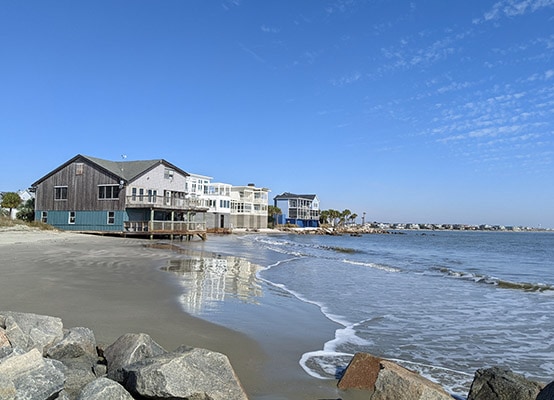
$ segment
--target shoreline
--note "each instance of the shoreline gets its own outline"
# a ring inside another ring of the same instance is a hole
[[[166,249],[148,248],[144,240],[97,236],[61,231],[47,231],[0,228],[0,250],[3,260],[0,266],[0,303],[3,309],[61,317],[66,328],[84,326],[94,330],[99,343],[110,343],[126,332],[145,332],[167,349],[171,350],[183,344],[218,351],[228,356],[250,399],[301,399],[332,398],[356,399],[356,393],[339,393],[334,380],[318,380],[305,373],[298,362],[303,352],[316,349],[337,327],[322,315],[317,317],[315,307],[300,302],[296,299],[276,292],[276,288],[264,286],[264,293],[255,309],[243,310],[240,332],[185,312],[178,300],[183,290],[172,275],[161,270],[161,266],[180,256]],[[260,337],[252,334],[252,330],[265,333]]]

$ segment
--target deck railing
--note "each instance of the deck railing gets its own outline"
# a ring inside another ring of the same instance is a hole
[[[167,221],[124,221],[124,227],[125,231],[130,232],[180,232],[185,233],[206,232],[206,223],[204,222]]]
[[[207,210],[208,208],[205,203],[205,199],[193,198],[187,198],[189,199],[182,198],[166,197],[158,195],[138,195],[134,196],[126,196],[126,207],[131,208],[151,208],[166,209],[189,210]]]

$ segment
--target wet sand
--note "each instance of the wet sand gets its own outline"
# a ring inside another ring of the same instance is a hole
[[[306,374],[297,363],[300,357],[306,350],[317,350],[337,327],[322,316],[317,317],[313,307],[265,286],[262,299],[244,322],[244,328],[239,332],[208,322],[185,313],[177,300],[183,291],[173,275],[159,269],[178,255],[168,250],[145,247],[145,240],[84,235],[65,232],[0,230],[0,309],[56,316],[62,318],[65,327],[85,326],[94,330],[98,343],[109,344],[126,332],[145,332],[169,351],[183,344],[207,348],[224,353],[228,356],[250,399],[308,399],[355,398],[336,389],[336,381],[315,379]]]

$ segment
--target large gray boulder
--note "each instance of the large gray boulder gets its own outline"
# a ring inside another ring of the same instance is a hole
[[[159,355],[167,352],[148,335],[143,333],[128,333],[121,336],[111,345],[104,350],[104,356],[107,362],[108,373],[108,377],[122,383],[123,377],[121,372],[123,367],[129,365],[147,358]]]
[[[56,343],[47,350],[47,356],[54,359],[61,360],[78,358],[84,356],[88,356],[97,359],[96,342],[93,331],[91,329],[82,327],[77,327],[67,330],[62,340]]]
[[[133,397],[118,383],[110,379],[102,377],[91,382],[84,387],[77,399],[78,400],[133,400]]]
[[[13,349],[6,332],[5,329],[0,327],[0,359],[1,359],[5,357],[10,354],[13,350]],[[2,398],[1,396],[0,399]]]
[[[476,371],[468,396],[468,400],[536,400],[538,395],[542,388],[542,384],[529,380],[522,376],[514,373],[509,370],[496,367],[485,369],[480,369]]]
[[[417,373],[409,370],[393,362],[384,360],[381,363],[381,370],[377,378],[375,386],[375,392],[371,399],[372,400],[406,399],[415,400],[452,400],[452,396],[445,391],[441,386],[423,377]]]
[[[47,350],[47,356],[60,361],[67,367],[65,385],[65,393],[69,399],[75,399],[78,395],[83,387],[97,378],[94,372],[95,367],[98,361],[95,336],[92,330],[82,327],[75,327],[66,331],[62,340],[56,343]]]
[[[124,386],[132,394],[154,399],[236,400],[247,400],[247,397],[227,357],[223,354],[200,348],[181,347],[174,352],[152,357],[128,366],[124,368],[125,377]]]
[[[41,353],[38,349],[33,349],[28,352],[21,354],[13,353],[9,356],[3,359],[0,365],[0,376],[3,380],[2,385],[5,389],[6,398],[10,399],[10,394],[15,390],[15,399],[37,400],[52,399],[64,388],[64,382],[65,378],[64,374],[65,368],[59,361],[44,359]]]
[[[353,358],[349,364],[338,384],[339,389],[345,390],[352,389],[359,389],[368,391],[368,400],[375,400],[406,399],[415,400],[452,400],[452,396],[436,383],[432,382],[418,374],[403,367],[393,362],[376,357],[366,353],[357,353]]]
[[[33,314],[29,313],[22,313],[7,311],[0,311],[0,327],[4,329],[12,347],[19,347],[26,351],[36,348],[44,355],[49,347],[63,338],[63,326],[61,318]]]

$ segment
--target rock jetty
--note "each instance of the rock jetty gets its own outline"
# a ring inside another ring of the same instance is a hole
[[[64,329],[61,318],[40,315],[7,311],[0,311],[0,400],[26,399],[31,400],[95,400],[106,399],[119,400],[150,399],[247,400],[247,396],[227,357],[223,354],[204,349],[182,346],[171,352],[167,351],[144,333],[128,333],[120,337],[112,344],[103,349],[97,345],[94,334],[90,329],[82,327]]]
[[[390,361],[382,359],[367,353],[356,353],[338,383],[339,389],[344,390],[356,389],[366,391],[368,400],[408,399],[413,400],[453,400],[454,398],[441,387],[418,374]],[[507,369],[496,367],[477,370],[466,400],[554,400],[554,381],[546,386],[541,383],[530,380]]]

